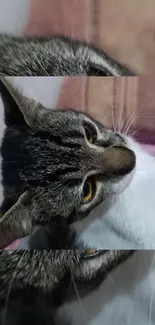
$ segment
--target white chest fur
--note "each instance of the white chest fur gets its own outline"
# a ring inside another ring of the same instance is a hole
[[[90,216],[81,222],[74,225],[80,240],[81,240],[85,243],[87,247],[109,249],[142,248],[150,249],[155,248],[155,158],[148,154],[141,146],[130,139],[130,145],[136,154],[137,160],[137,164],[134,178],[124,192],[106,201],[96,209],[93,212]]]

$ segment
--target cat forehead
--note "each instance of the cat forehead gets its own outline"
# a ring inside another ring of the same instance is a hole
[[[52,128],[56,128],[60,129],[61,125],[62,126],[65,128],[61,130],[72,129],[78,128],[79,132],[80,130],[81,132],[84,125],[84,123],[92,123],[95,128],[99,128],[100,130],[104,127],[100,125],[100,124],[84,113],[79,111],[75,111],[74,109],[67,110],[63,109],[62,110],[58,110],[52,111],[53,110],[48,110],[48,115],[47,113],[46,119],[43,120],[44,126],[52,126]]]

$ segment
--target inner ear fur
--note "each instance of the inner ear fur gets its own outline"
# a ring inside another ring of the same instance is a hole
[[[47,109],[45,108],[39,103],[32,99],[30,99],[23,95],[21,90],[13,85],[13,82],[10,81],[9,77],[0,77],[0,92],[3,103],[4,104],[5,122],[7,126],[12,125],[19,126],[23,125],[32,128],[39,128],[43,116],[47,111]]]
[[[0,222],[0,249],[4,249],[5,248],[16,240],[24,237],[27,236],[33,232],[35,227],[33,226],[32,215],[31,216],[32,205],[31,194],[28,190],[21,195],[16,203],[1,217]]]

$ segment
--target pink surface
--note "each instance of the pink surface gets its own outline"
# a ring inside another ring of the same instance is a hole
[[[68,0],[29,0],[31,6],[29,20],[28,24],[25,29],[25,34],[42,36],[49,35],[58,34],[76,37],[81,39],[85,39],[104,49],[109,55],[117,60],[137,73],[137,75],[141,74],[146,75],[155,73],[155,47],[154,43],[155,27],[155,0]]]
[[[63,107],[66,108],[73,108],[77,110],[81,110],[84,111],[85,109],[85,94],[87,85],[87,77],[68,77],[70,78],[65,78],[64,82],[62,88],[61,86],[60,94],[57,105],[57,108],[60,109]]]
[[[86,0],[57,0],[59,1],[51,0],[33,0],[31,4],[31,9],[30,14],[29,23],[26,27],[25,31],[26,35],[36,35],[40,36],[57,34],[58,35],[73,36],[79,39],[86,39],[85,35],[86,25]]]
[[[20,242],[20,240],[16,240],[15,242],[6,248],[4,249],[7,250],[13,250],[17,249],[18,246]]]

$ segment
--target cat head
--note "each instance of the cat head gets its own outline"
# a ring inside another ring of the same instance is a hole
[[[1,153],[3,161],[2,169],[5,200],[4,201],[1,210],[2,217],[0,223],[0,247],[8,245],[14,240],[30,234],[40,227],[46,225],[52,221],[60,223],[64,221],[70,223],[80,220],[88,215],[92,210],[109,196],[118,193],[125,188],[128,177],[135,168],[136,160],[134,152],[128,148],[125,137],[106,128],[98,122],[83,113],[72,110],[53,110],[43,107],[43,105],[25,97],[11,84],[7,78],[1,78],[0,91],[4,105],[5,113],[6,130],[1,149]]]

